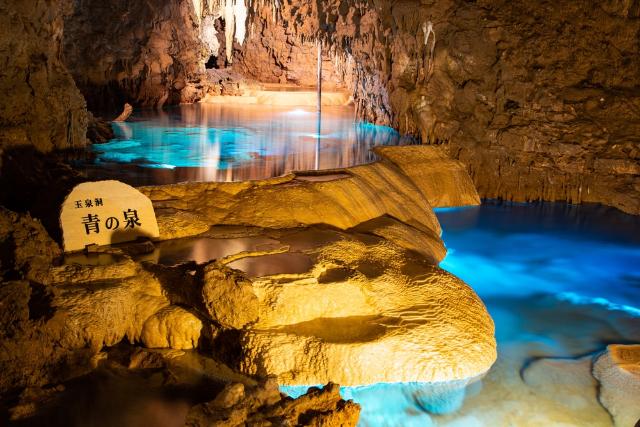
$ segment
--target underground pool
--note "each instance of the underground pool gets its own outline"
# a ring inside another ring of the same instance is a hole
[[[336,169],[369,163],[377,159],[370,149],[376,146],[408,144],[412,139],[402,136],[391,128],[357,121],[352,106],[324,106],[321,115],[312,107],[289,107],[258,105],[193,104],[170,107],[161,111],[149,110],[136,111],[128,121],[114,124],[115,140],[91,146],[90,158],[80,164],[90,177],[119,179],[133,185],[153,185],[192,181],[209,181],[226,182],[264,179],[280,176],[292,171]]]

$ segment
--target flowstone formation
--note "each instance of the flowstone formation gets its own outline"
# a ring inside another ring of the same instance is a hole
[[[481,301],[466,284],[436,266],[446,252],[439,235],[440,229],[427,198],[429,186],[417,185],[403,172],[412,168],[401,148],[374,164],[325,173],[299,174],[271,180],[240,183],[201,183],[141,188],[152,200],[159,219],[160,238],[64,255],[39,222],[27,216],[2,209],[0,242],[2,274],[1,301],[15,308],[2,316],[1,393],[12,398],[9,411],[14,420],[46,419],[46,408],[64,403],[81,384],[94,384],[102,374],[125,381],[142,374],[145,384],[192,390],[184,417],[193,425],[241,425],[244,420],[277,419],[296,420],[297,425],[355,425],[359,407],[339,398],[337,385],[315,391],[300,400],[285,399],[271,390],[263,400],[241,391],[232,378],[273,378],[272,383],[308,386],[338,381],[346,385],[363,385],[381,382],[417,382],[437,385],[437,394],[423,393],[420,398],[426,409],[441,411],[452,394],[459,405],[465,386],[487,372],[496,357],[493,323]],[[223,371],[232,376],[222,385],[228,389],[215,403],[196,386],[205,378],[217,377]],[[454,168],[437,182],[454,182],[460,178]],[[160,383],[144,369],[155,369],[165,373]],[[382,194],[375,190],[384,182],[389,190]],[[478,196],[470,192],[466,200],[474,204]],[[435,149],[422,146],[424,156]],[[199,367],[194,375],[193,359]]]

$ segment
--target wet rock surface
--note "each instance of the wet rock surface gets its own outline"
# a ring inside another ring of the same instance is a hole
[[[223,225],[238,225],[279,228],[291,228],[303,225],[324,224],[343,229],[349,229],[377,218],[386,216],[397,219],[401,224],[398,228],[409,227],[415,229],[427,245],[422,245],[420,250],[438,261],[446,254],[439,238],[440,228],[425,193],[436,203],[435,207],[448,203],[433,197],[435,187],[441,189],[440,182],[456,183],[460,170],[441,167],[432,170],[432,175],[412,176],[405,173],[399,164],[410,166],[409,156],[398,154],[394,158],[396,163],[384,159],[379,162],[347,169],[322,173],[297,173],[267,180],[232,183],[189,183],[157,187],[144,187],[139,189],[154,202],[161,234],[170,235],[162,226],[166,223],[171,229],[175,217],[186,215],[197,218],[194,234],[201,230],[198,225],[202,222]],[[466,204],[478,204],[479,200],[475,191],[469,184],[460,189],[450,184],[449,189],[457,192],[456,201]],[[426,156],[437,153],[433,147],[416,147]],[[402,239],[401,233],[395,232],[385,236],[397,235],[399,243]],[[446,164],[451,160],[442,158],[439,162]],[[188,227],[181,230],[186,235]],[[467,176],[462,182],[469,183]],[[385,192],[377,191],[384,186]]]
[[[605,353],[599,356],[593,365],[593,375],[600,382],[599,393],[599,400],[612,416],[616,426],[633,425],[640,420],[640,409],[637,396],[640,395],[640,345],[609,345]]]

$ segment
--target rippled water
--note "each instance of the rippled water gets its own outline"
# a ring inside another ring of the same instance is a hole
[[[356,122],[353,107],[323,107],[321,121],[316,110],[305,107],[278,107],[259,105],[228,105],[196,104],[173,107],[160,112],[152,111],[139,111],[125,123],[113,123],[117,138],[107,143],[92,146],[97,158],[85,167],[92,177],[120,179],[133,184],[163,184],[188,181],[237,181],[269,178],[282,175],[290,171],[341,168],[372,162],[376,159],[370,148],[380,145],[395,145],[410,142],[391,128]]]
[[[343,388],[343,395],[363,404],[362,426],[432,425],[453,426],[496,426],[525,425],[522,420],[535,420],[536,425],[557,425],[544,419],[563,413],[576,420],[581,409],[553,396],[543,407],[539,397],[522,381],[522,371],[531,361],[544,357],[575,359],[601,351],[610,343],[640,342],[640,218],[626,215],[614,209],[598,206],[573,206],[561,204],[505,204],[486,202],[480,207],[445,209],[436,211],[443,228],[443,238],[449,251],[441,266],[465,280],[481,297],[495,321],[499,359],[486,378],[467,388],[466,392],[440,395],[439,405],[428,407],[419,396],[430,392],[425,384],[381,384],[357,388]],[[548,390],[556,390],[563,380],[539,378],[543,391],[546,381],[555,381]],[[304,389],[296,387],[283,389],[295,396]]]

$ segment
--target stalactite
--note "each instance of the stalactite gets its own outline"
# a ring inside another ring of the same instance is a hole
[[[224,12],[225,28],[226,55],[227,63],[232,63],[233,59],[233,43],[235,28],[234,1],[235,0],[225,0]]]
[[[200,23],[202,18],[203,2],[203,0],[193,0],[194,9],[196,14],[198,24],[199,23]]]
[[[215,20],[218,18],[213,15],[209,15],[202,18],[201,31],[201,38],[209,50],[211,55],[218,56],[220,45],[217,35],[217,31],[215,27]]]
[[[248,14],[248,10],[245,4],[244,0],[235,0],[234,7],[235,29],[235,38],[238,43],[243,44],[246,36],[246,23]]]
[[[427,61],[428,61],[426,77],[427,81],[429,79],[432,73],[434,65],[434,56],[436,40],[436,35],[433,29],[433,25],[431,21],[423,23],[422,28],[424,35],[424,46],[428,48],[428,56]],[[429,41],[432,40],[431,44],[429,49]]]

